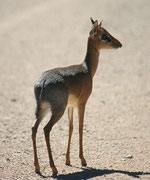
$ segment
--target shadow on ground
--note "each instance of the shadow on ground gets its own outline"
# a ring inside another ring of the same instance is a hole
[[[41,177],[45,179],[48,178],[52,177],[57,180],[81,180],[88,179],[100,176],[104,176],[109,174],[118,173],[124,174],[134,178],[140,178],[140,175],[150,175],[150,172],[134,172],[118,170],[110,169],[111,170],[105,169],[98,169],[87,167],[89,168],[80,168],[83,170],[80,172],[76,172],[63,175],[62,173],[62,175],[54,176],[45,176],[40,173],[39,174]]]

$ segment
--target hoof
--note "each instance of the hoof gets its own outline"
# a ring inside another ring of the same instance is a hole
[[[38,173],[40,172],[40,167],[41,166],[37,165],[35,167],[35,172]]]
[[[65,164],[68,166],[70,166],[70,160],[66,160]]]
[[[85,163],[83,163],[82,166],[85,167],[88,165]]]
[[[81,161],[81,165],[85,167],[87,166],[86,160],[83,158]]]
[[[50,167],[52,168],[53,176],[56,176],[58,173],[57,169],[55,168],[57,167]]]

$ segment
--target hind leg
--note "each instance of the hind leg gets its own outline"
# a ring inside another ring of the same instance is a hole
[[[49,161],[51,169],[52,169],[53,175],[57,174],[58,172],[54,163],[51,150],[50,143],[50,134],[51,130],[54,125],[62,116],[66,107],[66,105],[65,105],[60,108],[62,109],[58,108],[59,110],[54,111],[56,112],[52,112],[52,115],[50,120],[46,126],[44,127],[44,131],[46,143],[49,157]]]
[[[40,106],[38,103],[36,110],[36,121],[33,127],[32,128],[32,136],[33,146],[34,156],[34,160],[35,172],[39,172],[40,170],[40,168],[37,155],[36,140],[36,136],[37,130],[39,126],[40,123],[48,111],[49,110],[48,106],[45,106],[45,105],[41,103]]]

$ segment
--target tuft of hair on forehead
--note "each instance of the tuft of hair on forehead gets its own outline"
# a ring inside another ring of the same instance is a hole
[[[97,19],[96,21],[95,19],[95,22],[92,17],[90,19],[92,23],[92,29],[89,34],[90,34],[90,35],[93,39],[95,35],[97,35],[98,30],[101,28],[102,22],[102,20],[99,24]]]
[[[95,22],[91,16],[90,19],[92,23],[93,27],[92,25],[92,28],[95,28],[99,26],[100,27],[101,27],[103,20],[98,24],[98,20],[95,20]]]
[[[94,21],[92,17],[90,19],[92,23],[93,27],[92,25],[92,28],[96,28],[98,25],[98,21],[96,20]]]

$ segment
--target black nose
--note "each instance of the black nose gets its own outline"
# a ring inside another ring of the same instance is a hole
[[[117,48],[121,48],[122,46],[122,44],[117,40],[113,45],[113,47],[117,49]]]
[[[117,48],[121,48],[122,46],[122,44],[118,41],[117,40],[116,46]]]
[[[119,45],[120,49],[122,46],[122,44],[120,42]]]

